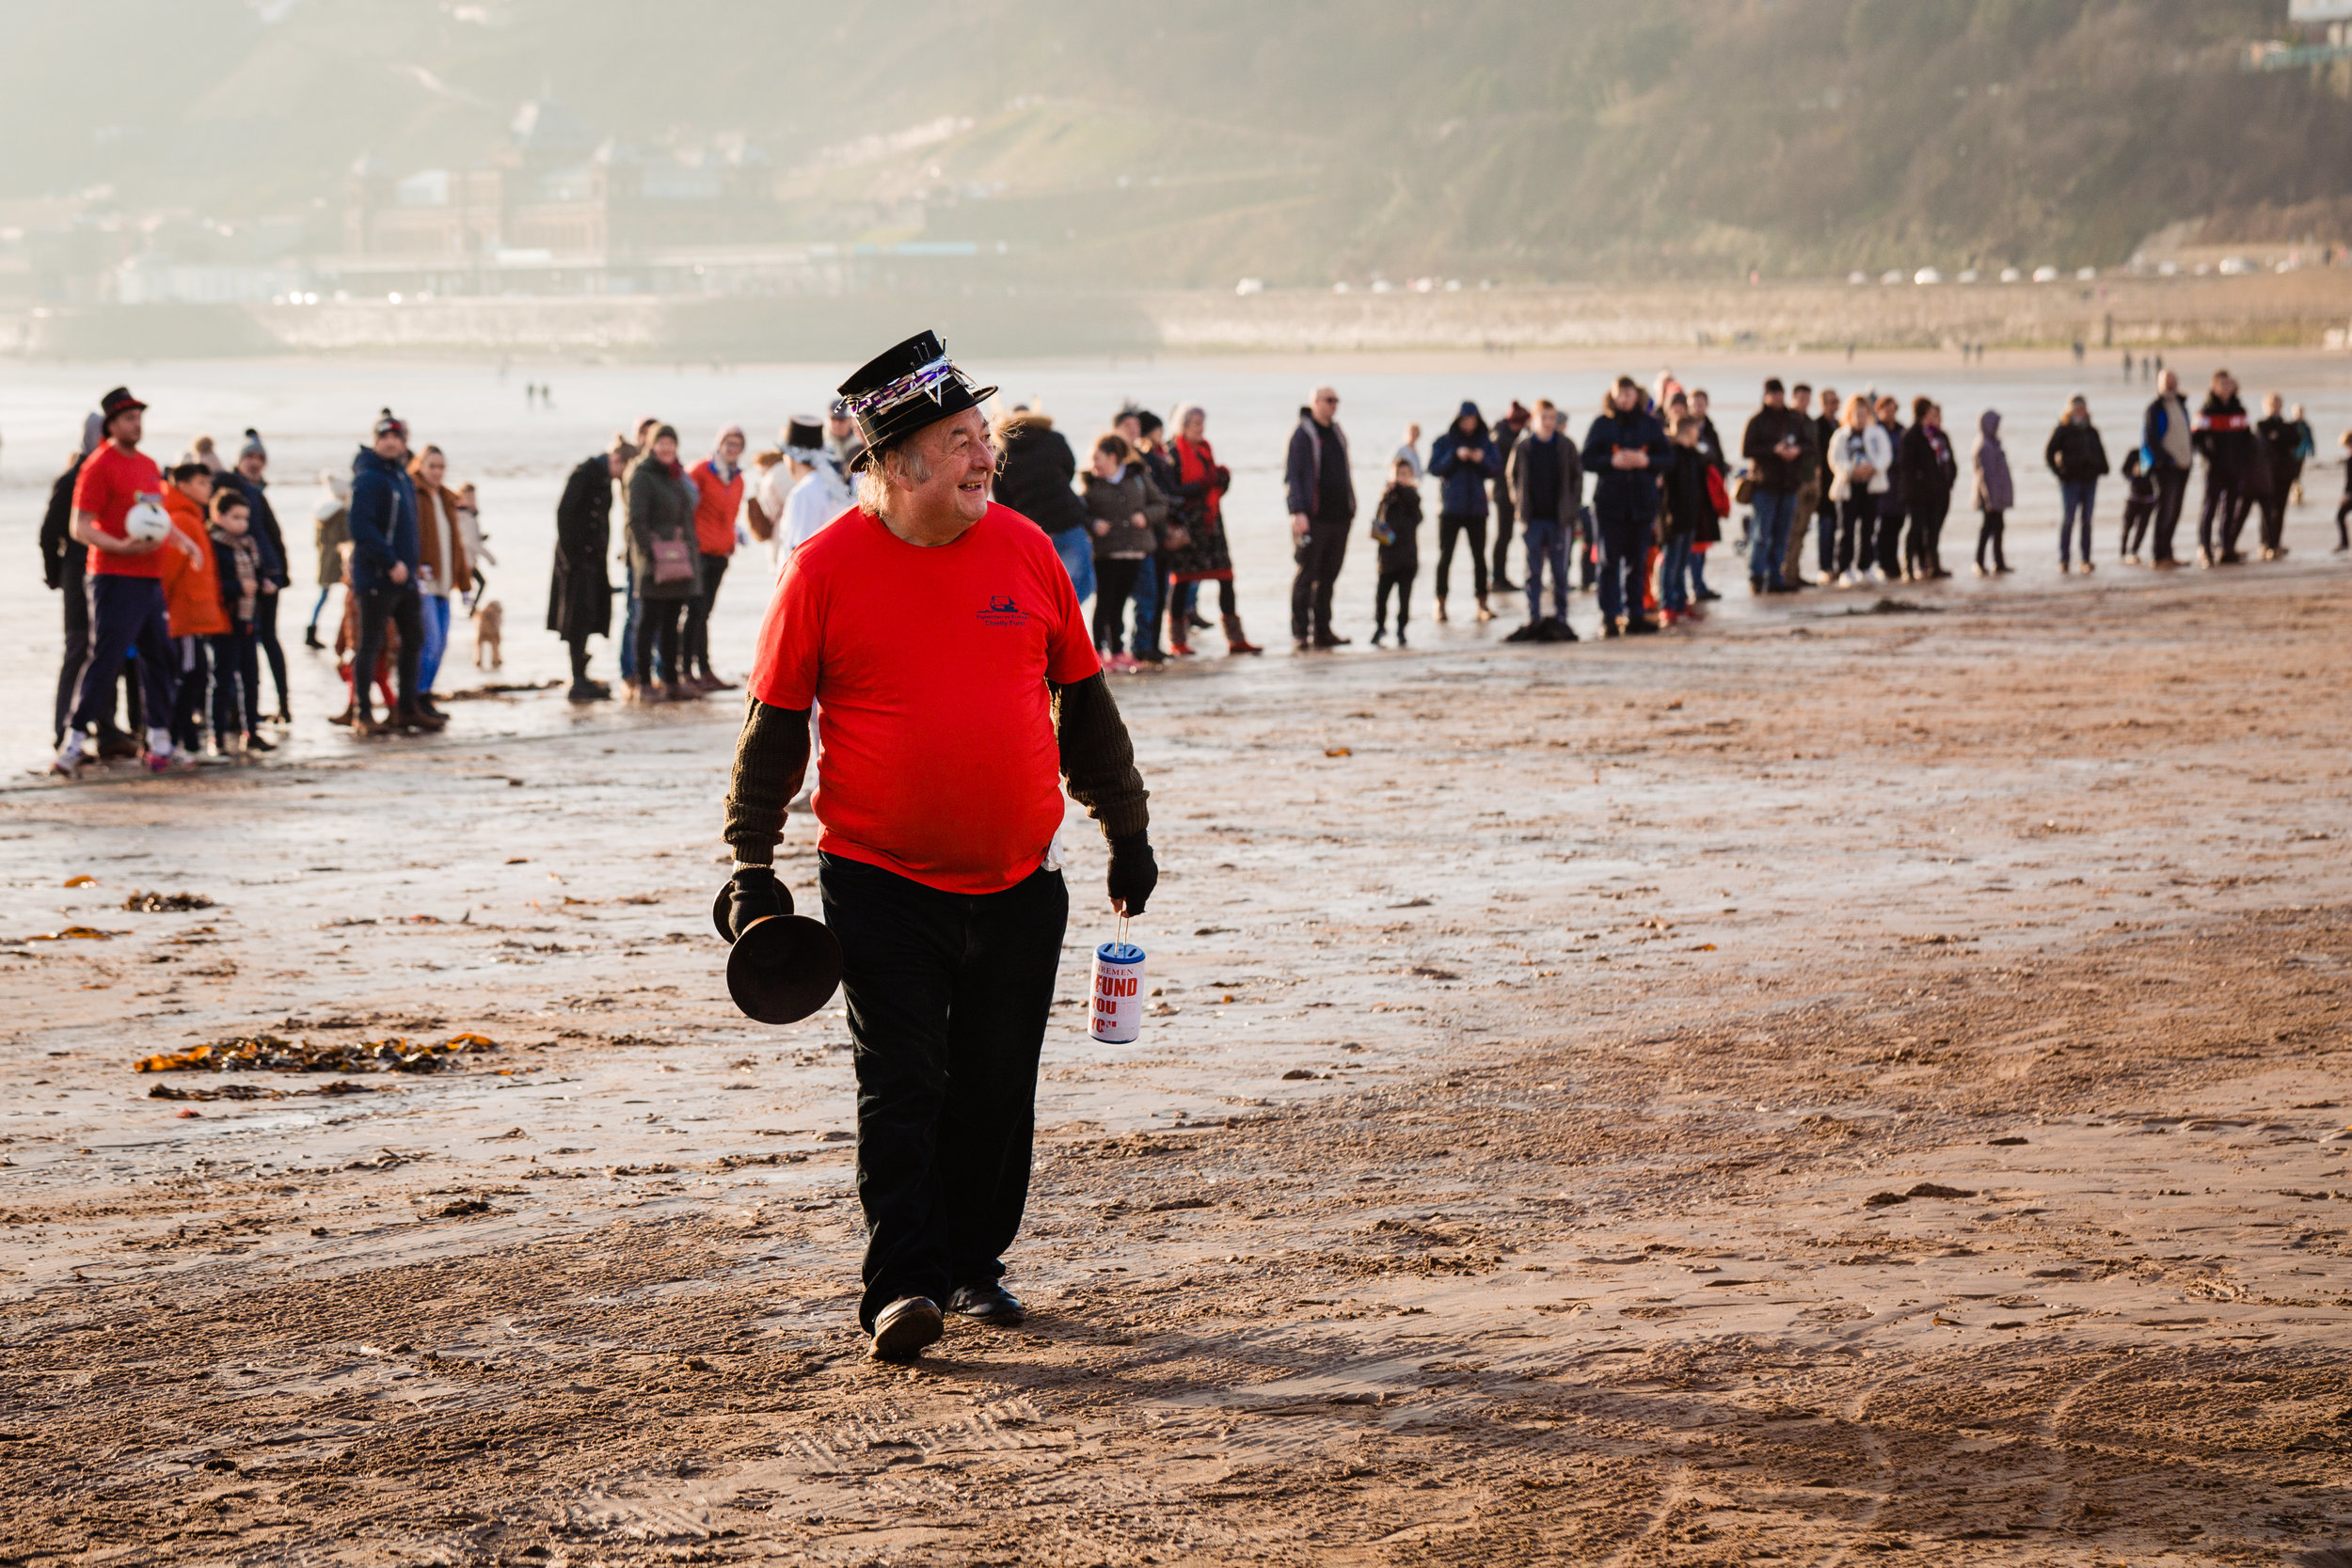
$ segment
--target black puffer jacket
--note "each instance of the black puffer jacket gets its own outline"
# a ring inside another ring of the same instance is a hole
[[[1049,535],[1087,527],[1089,515],[1073,486],[1076,466],[1072,448],[1044,413],[1016,412],[998,423],[997,434],[1003,455],[993,491],[997,501],[1029,519]]]
[[[2063,484],[2090,483],[2112,471],[2102,440],[2095,427],[2087,421],[2079,424],[2066,419],[2056,427],[2045,448],[2045,463]]]

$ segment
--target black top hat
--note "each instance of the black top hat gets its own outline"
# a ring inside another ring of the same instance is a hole
[[[821,423],[814,418],[803,416],[792,416],[785,428],[783,444],[787,455],[804,462],[810,462],[825,449],[825,436]]]
[[[134,396],[127,388],[119,387],[104,394],[101,405],[101,413],[103,420],[109,421],[122,412],[145,409],[148,405]]]
[[[863,468],[879,450],[920,429],[979,405],[998,390],[995,387],[977,388],[949,360],[943,342],[928,329],[869,360],[838,387],[847,412],[855,421],[866,445],[851,465]]]

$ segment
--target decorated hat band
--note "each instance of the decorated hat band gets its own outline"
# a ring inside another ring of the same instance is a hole
[[[924,331],[874,357],[839,387],[843,410],[855,421],[865,446],[854,466],[865,467],[878,451],[927,426],[980,405],[998,389],[993,387],[977,387],[949,359],[944,344],[933,332]]]

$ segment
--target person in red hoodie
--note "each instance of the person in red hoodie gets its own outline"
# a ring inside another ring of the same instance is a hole
[[[208,530],[208,510],[215,485],[213,470],[200,461],[188,461],[172,468],[163,500],[175,529],[198,549],[193,553],[177,549],[161,552],[167,615],[179,687],[171,722],[174,744],[191,755],[201,752],[212,677],[212,639],[231,629],[221,600],[215,553]],[[218,737],[218,750],[228,752],[227,736]]]
[[[694,529],[701,567],[700,592],[688,609],[684,633],[684,660],[688,682],[705,690],[733,689],[735,684],[716,675],[710,660],[708,623],[719,587],[738,541],[738,521],[744,499],[745,480],[739,464],[748,441],[740,425],[730,425],[721,432],[711,455],[689,471],[696,495]]]

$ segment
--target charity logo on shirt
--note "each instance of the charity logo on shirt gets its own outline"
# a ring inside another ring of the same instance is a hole
[[[1031,617],[1018,607],[1011,595],[991,594],[986,610],[977,612],[977,618],[986,625],[1005,626],[1021,626],[1028,624]]]

